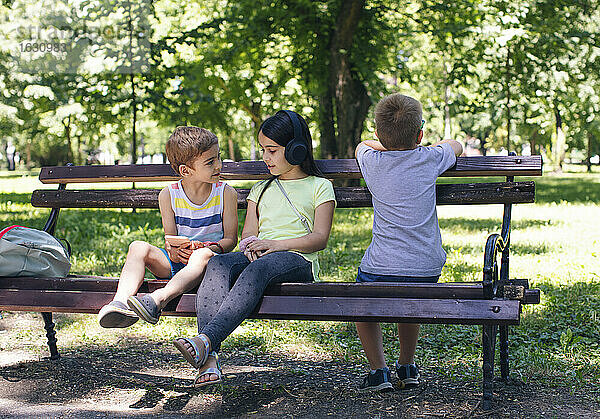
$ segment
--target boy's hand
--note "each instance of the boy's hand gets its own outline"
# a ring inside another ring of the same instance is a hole
[[[190,257],[194,250],[204,247],[203,243],[199,241],[190,241],[186,246],[180,246],[177,250],[177,255],[181,263],[187,264]]]
[[[450,144],[451,147],[454,153],[457,157],[461,155],[463,152],[463,147],[461,143],[455,140],[451,139],[446,139],[437,142],[431,145],[432,147],[440,145],[446,143]]]
[[[172,246],[167,242],[165,247],[168,254],[170,260],[175,263],[179,263],[180,259],[178,255],[178,248],[176,248]]]

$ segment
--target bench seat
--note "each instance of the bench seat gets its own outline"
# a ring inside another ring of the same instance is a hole
[[[319,282],[306,284],[293,283],[273,285],[267,289],[261,303],[253,314],[254,318],[348,321],[372,321],[462,324],[497,324],[518,325],[521,305],[539,302],[539,290],[524,289],[520,299],[485,299],[482,283],[450,283],[428,284],[418,283],[384,284],[379,283],[363,284],[335,282]],[[118,278],[87,276],[71,276],[66,278],[30,278],[26,277],[4,278],[0,285],[0,310],[77,313],[97,313],[102,306],[111,301],[117,288]],[[195,293],[188,293],[171,301],[164,310],[164,315],[181,316],[195,316]],[[146,280],[140,290],[141,295],[163,287],[167,281],[161,280]]]

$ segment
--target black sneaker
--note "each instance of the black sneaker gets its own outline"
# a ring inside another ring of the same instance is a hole
[[[384,392],[393,390],[393,387],[390,381],[390,372],[389,368],[385,367],[368,373],[359,387],[359,390],[364,391],[379,391]]]
[[[159,320],[161,312],[156,304],[149,294],[147,294],[141,297],[133,296],[129,297],[127,302],[130,309],[134,311],[138,316],[147,322],[152,324],[156,324]]]
[[[399,365],[396,360],[396,370],[399,381],[399,388],[408,388],[415,387],[419,385],[419,380],[420,376],[419,372],[418,367],[414,364]]]

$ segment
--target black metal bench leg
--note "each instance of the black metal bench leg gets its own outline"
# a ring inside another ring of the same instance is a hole
[[[56,342],[57,344],[56,333],[54,327],[55,325],[52,320],[52,313],[44,312],[41,313],[45,323],[46,336],[47,336],[50,353],[50,359],[55,360],[60,358],[60,354],[58,352]]]
[[[482,406],[483,410],[490,410],[493,396],[494,361],[495,351],[495,343],[497,330],[497,326],[484,325],[483,328],[482,338],[483,354],[483,397]]]
[[[503,382],[508,382],[509,378],[509,362],[508,358],[509,354],[508,342],[509,330],[509,326],[502,325],[504,326],[499,326],[500,348],[500,360],[501,378]]]

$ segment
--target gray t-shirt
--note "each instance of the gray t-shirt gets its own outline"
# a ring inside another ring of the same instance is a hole
[[[366,145],[359,146],[357,153],[357,160],[368,188],[373,196],[374,218],[372,233],[373,238],[363,257],[360,267],[362,271],[374,274],[404,276],[433,276],[440,275],[447,256],[443,249],[436,209],[436,193],[435,184],[438,176],[456,164],[456,157],[450,145],[446,143],[435,147],[420,146],[413,150],[391,151],[377,151]]]

